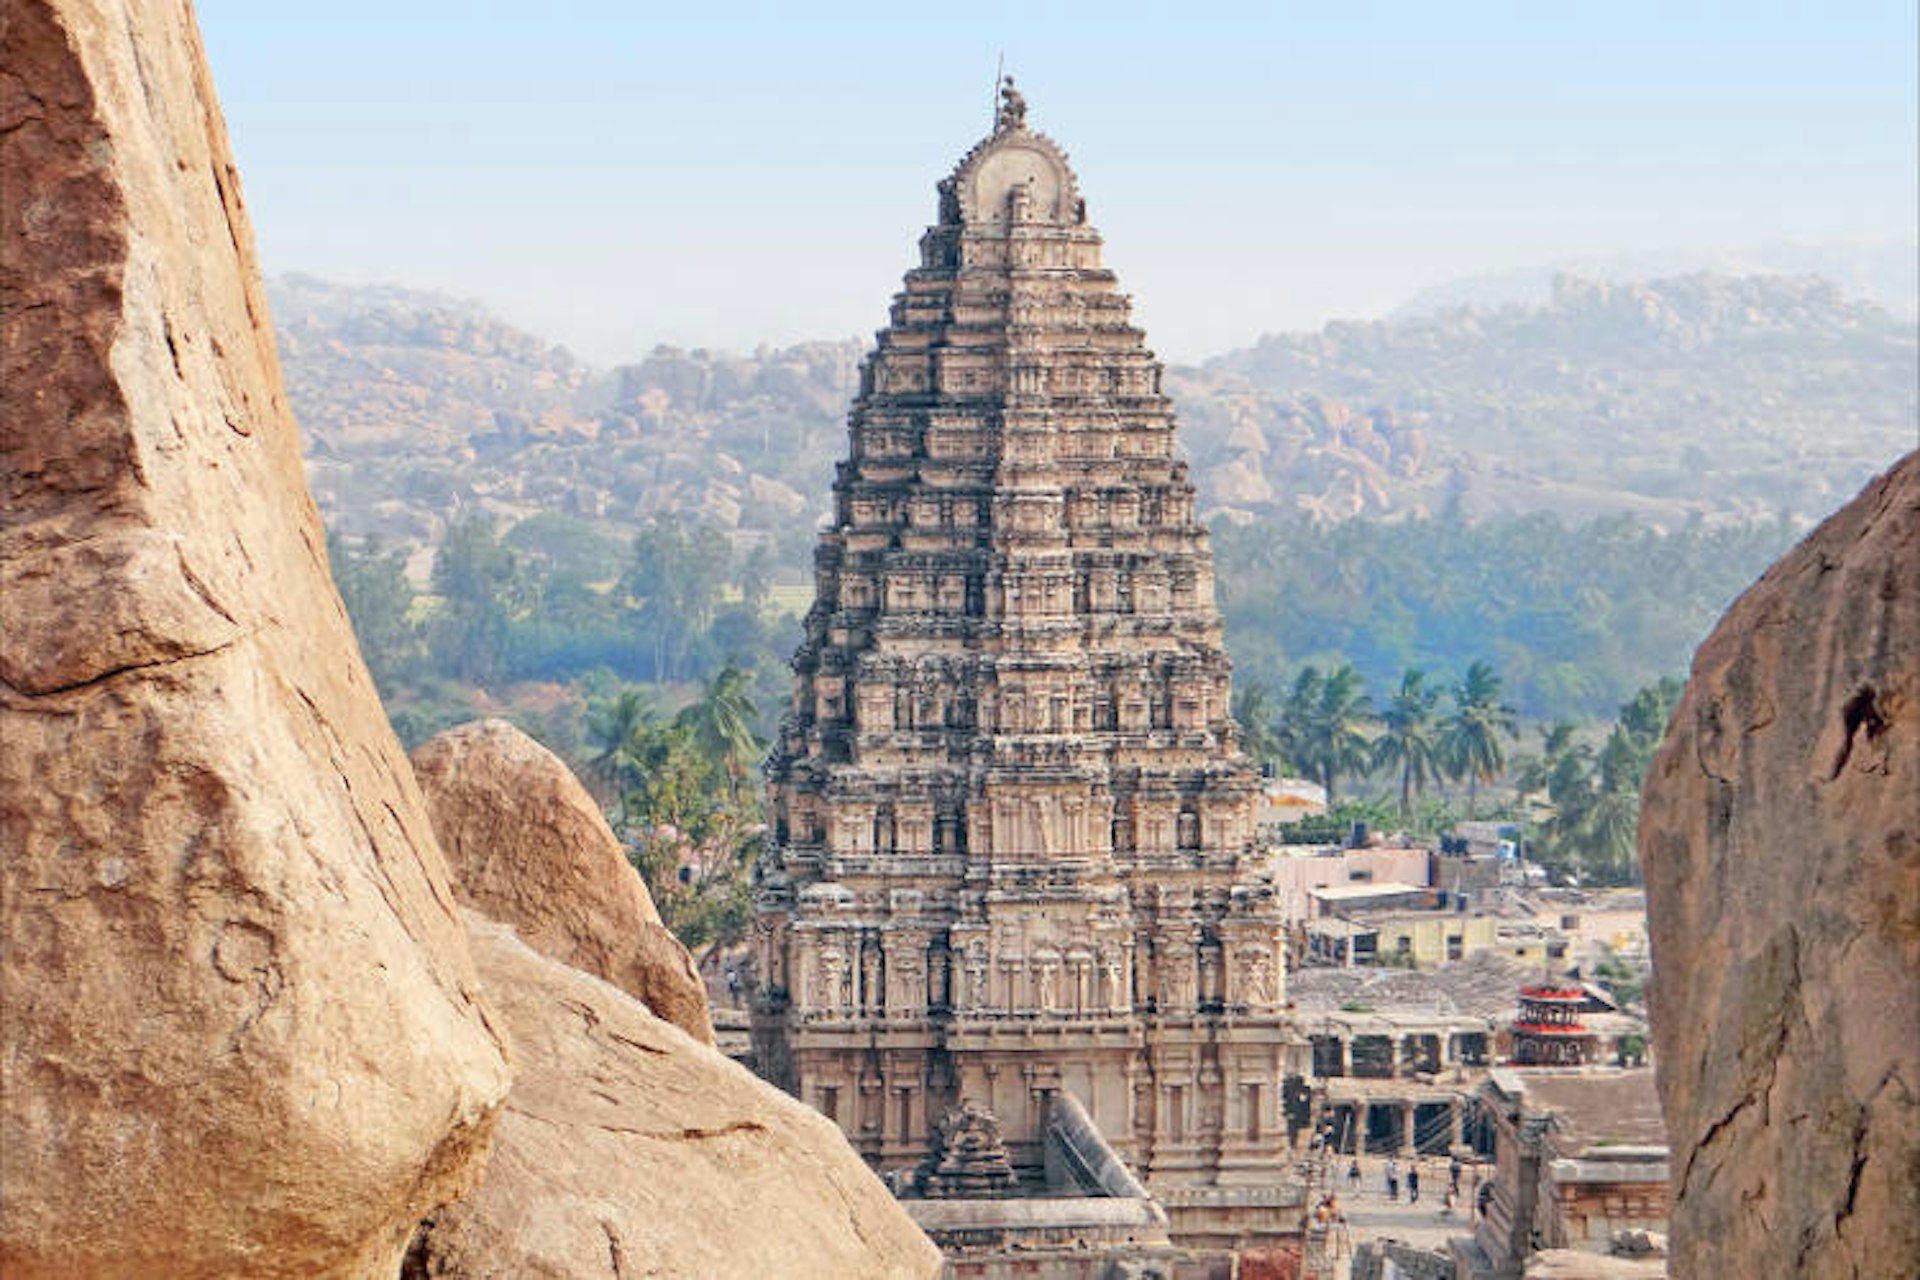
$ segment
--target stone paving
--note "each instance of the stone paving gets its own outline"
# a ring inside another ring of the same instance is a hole
[[[1383,1175],[1385,1157],[1365,1155],[1360,1161],[1363,1177],[1354,1185],[1345,1175],[1348,1160],[1341,1158],[1333,1167],[1333,1189],[1344,1221],[1344,1230],[1335,1226],[1331,1237],[1335,1280],[1346,1280],[1353,1247],[1367,1240],[1390,1238],[1427,1248],[1444,1249],[1450,1237],[1472,1234],[1471,1207],[1476,1182],[1474,1166],[1464,1167],[1458,1204],[1452,1212],[1442,1212],[1448,1179],[1446,1159],[1426,1158],[1419,1162],[1422,1191],[1418,1203],[1410,1202],[1404,1180],[1408,1160],[1399,1161],[1403,1180],[1397,1200],[1387,1198]],[[1491,1170],[1483,1164],[1478,1171],[1483,1179]]]

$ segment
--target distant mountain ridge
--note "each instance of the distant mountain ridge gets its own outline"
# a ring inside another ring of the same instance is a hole
[[[1476,516],[1546,510],[1572,520],[1627,511],[1666,526],[1698,516],[1823,516],[1914,442],[1919,355],[1914,324],[1812,277],[1700,275],[1618,285],[1561,276],[1546,306],[1452,310],[1409,320],[1330,324],[1318,333],[1276,335],[1178,374],[1172,390],[1183,406],[1197,472],[1215,481],[1215,502],[1228,518],[1249,519],[1292,505],[1332,518],[1421,514],[1456,502]]]
[[[1474,273],[1422,289],[1385,317],[1389,321],[1405,321],[1456,308],[1490,309],[1506,306],[1543,306],[1551,300],[1554,279],[1563,275],[1616,284],[1637,283],[1702,273],[1733,277],[1760,275],[1817,276],[1838,285],[1848,297],[1882,306],[1895,316],[1912,317],[1920,307],[1920,242],[1897,240],[1817,244],[1786,243],[1707,251],[1685,250],[1573,258],[1539,266]]]
[[[1696,517],[1821,516],[1914,442],[1916,414],[1914,325],[1820,280],[1697,276],[1621,285],[1562,278],[1545,304],[1328,326],[1316,333],[1270,335],[1250,347],[1168,373],[1205,511],[1237,523],[1304,511],[1324,519],[1401,518],[1455,505],[1473,515],[1550,510],[1569,520],[1625,512],[1668,527]],[[711,522],[801,572],[845,441],[845,418],[867,342],[853,338],[738,354],[659,347],[638,362],[602,372],[467,302],[394,287],[360,288],[289,275],[269,283],[290,396],[303,427],[315,496],[338,531],[428,547],[453,511],[481,508],[509,524],[537,512],[561,512],[623,535],[660,516]]]

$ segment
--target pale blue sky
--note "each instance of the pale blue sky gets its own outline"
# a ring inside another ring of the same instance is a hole
[[[987,128],[995,59],[1002,51],[1030,101],[1030,121],[1069,149],[1113,265],[1156,349],[1173,359],[1198,358],[1273,330],[1383,312],[1425,285],[1476,271],[1621,252],[1913,236],[1916,220],[1916,7],[1912,0],[1819,3],[1209,4],[645,4],[200,0],[197,7],[267,269],[451,290],[602,362],[640,355],[657,340],[737,348],[876,329],[934,209],[934,184]]]

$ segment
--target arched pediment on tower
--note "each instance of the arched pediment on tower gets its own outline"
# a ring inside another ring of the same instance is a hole
[[[1085,220],[1075,178],[1064,151],[1046,135],[1021,127],[1002,129],[972,148],[948,180],[943,192],[961,224],[967,226],[1005,225],[1011,222],[1074,224]]]

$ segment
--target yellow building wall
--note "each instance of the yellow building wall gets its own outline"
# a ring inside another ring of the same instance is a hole
[[[1437,913],[1430,918],[1398,919],[1381,923],[1378,928],[1378,952],[1382,963],[1397,963],[1392,957],[1409,955],[1415,968],[1432,968],[1450,960],[1448,939],[1460,938],[1460,958],[1497,945],[1497,920],[1492,917],[1471,917],[1448,913]],[[1544,958],[1544,949],[1536,945],[1527,959]]]

